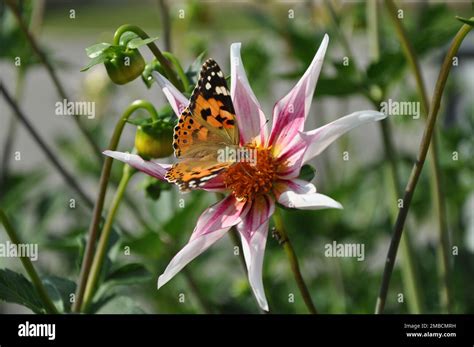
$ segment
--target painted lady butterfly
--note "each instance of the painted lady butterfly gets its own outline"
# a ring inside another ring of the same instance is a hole
[[[192,94],[189,105],[182,113],[174,130],[173,146],[178,162],[173,165],[167,173],[165,177],[169,182],[177,184],[182,192],[199,187],[231,166],[234,162],[219,162],[218,157],[218,150],[227,147],[236,148],[239,144],[239,133],[233,105],[224,75],[216,62],[212,59],[208,59],[202,66],[199,80]]]

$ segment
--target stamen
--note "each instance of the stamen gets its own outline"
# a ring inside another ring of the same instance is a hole
[[[226,171],[223,178],[226,187],[231,190],[237,200],[241,201],[249,199],[250,200],[254,199],[257,195],[266,194],[270,192],[276,178],[276,174],[279,170],[279,165],[273,156],[270,148],[260,148],[253,145],[249,145],[245,147],[250,151],[256,151],[256,156],[254,164],[246,161],[237,162]]]

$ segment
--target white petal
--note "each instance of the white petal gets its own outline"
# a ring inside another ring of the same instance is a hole
[[[224,235],[228,230],[228,228],[220,230],[211,233],[203,235],[195,239],[187,244],[171,261],[167,267],[164,272],[158,279],[158,289],[168,282],[171,279],[182,269],[190,262],[207,249]]]
[[[267,121],[259,103],[250,85],[242,62],[240,53],[241,43],[233,43],[230,48],[231,64],[231,96],[236,113],[241,139],[241,144],[245,144],[256,138],[258,144],[265,143],[267,136]]]
[[[278,199],[278,202],[285,206],[290,208],[294,208],[306,210],[312,210],[328,208],[334,208],[341,209],[343,208],[340,203],[325,195],[317,193],[299,194],[293,191],[289,190],[281,194]]]
[[[311,137],[311,143],[305,153],[303,162],[306,162],[319,154],[335,140],[348,131],[358,126],[386,118],[386,115],[380,112],[368,110],[369,111],[359,111],[348,115],[314,130],[304,133],[309,137]]]
[[[144,159],[137,155],[129,153],[115,151],[105,150],[103,154],[123,162],[126,163],[140,171],[144,172],[160,180],[164,180],[164,176],[171,165],[169,164],[160,163],[153,161],[145,161]]]
[[[181,116],[180,115],[187,106],[189,104],[189,100],[168,80],[163,76],[159,73],[155,71],[152,71],[153,76],[162,89],[162,90],[171,106],[177,117]]]
[[[244,257],[247,265],[249,282],[255,296],[259,305],[263,310],[268,311],[269,309],[265,294],[263,283],[263,277],[262,273],[263,267],[263,262],[268,231],[268,222],[265,223],[260,225],[249,242],[245,237],[242,237],[242,245]]]

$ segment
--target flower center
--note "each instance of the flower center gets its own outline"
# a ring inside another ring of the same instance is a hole
[[[269,193],[275,180],[279,165],[276,161],[271,152],[270,148],[260,148],[253,145],[247,145],[244,148],[248,154],[244,159],[234,164],[225,172],[223,177],[226,188],[230,189],[236,198],[240,201],[249,199],[252,200],[257,195]]]

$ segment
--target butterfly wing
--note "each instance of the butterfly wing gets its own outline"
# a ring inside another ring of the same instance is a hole
[[[218,161],[218,150],[227,146],[238,146],[239,136],[234,109],[224,75],[215,60],[209,59],[203,65],[198,83],[192,94],[189,105],[182,113],[174,130],[173,145],[178,162],[167,172],[166,179],[170,182],[174,182],[183,190],[193,189],[203,185],[207,181],[234,163]]]

